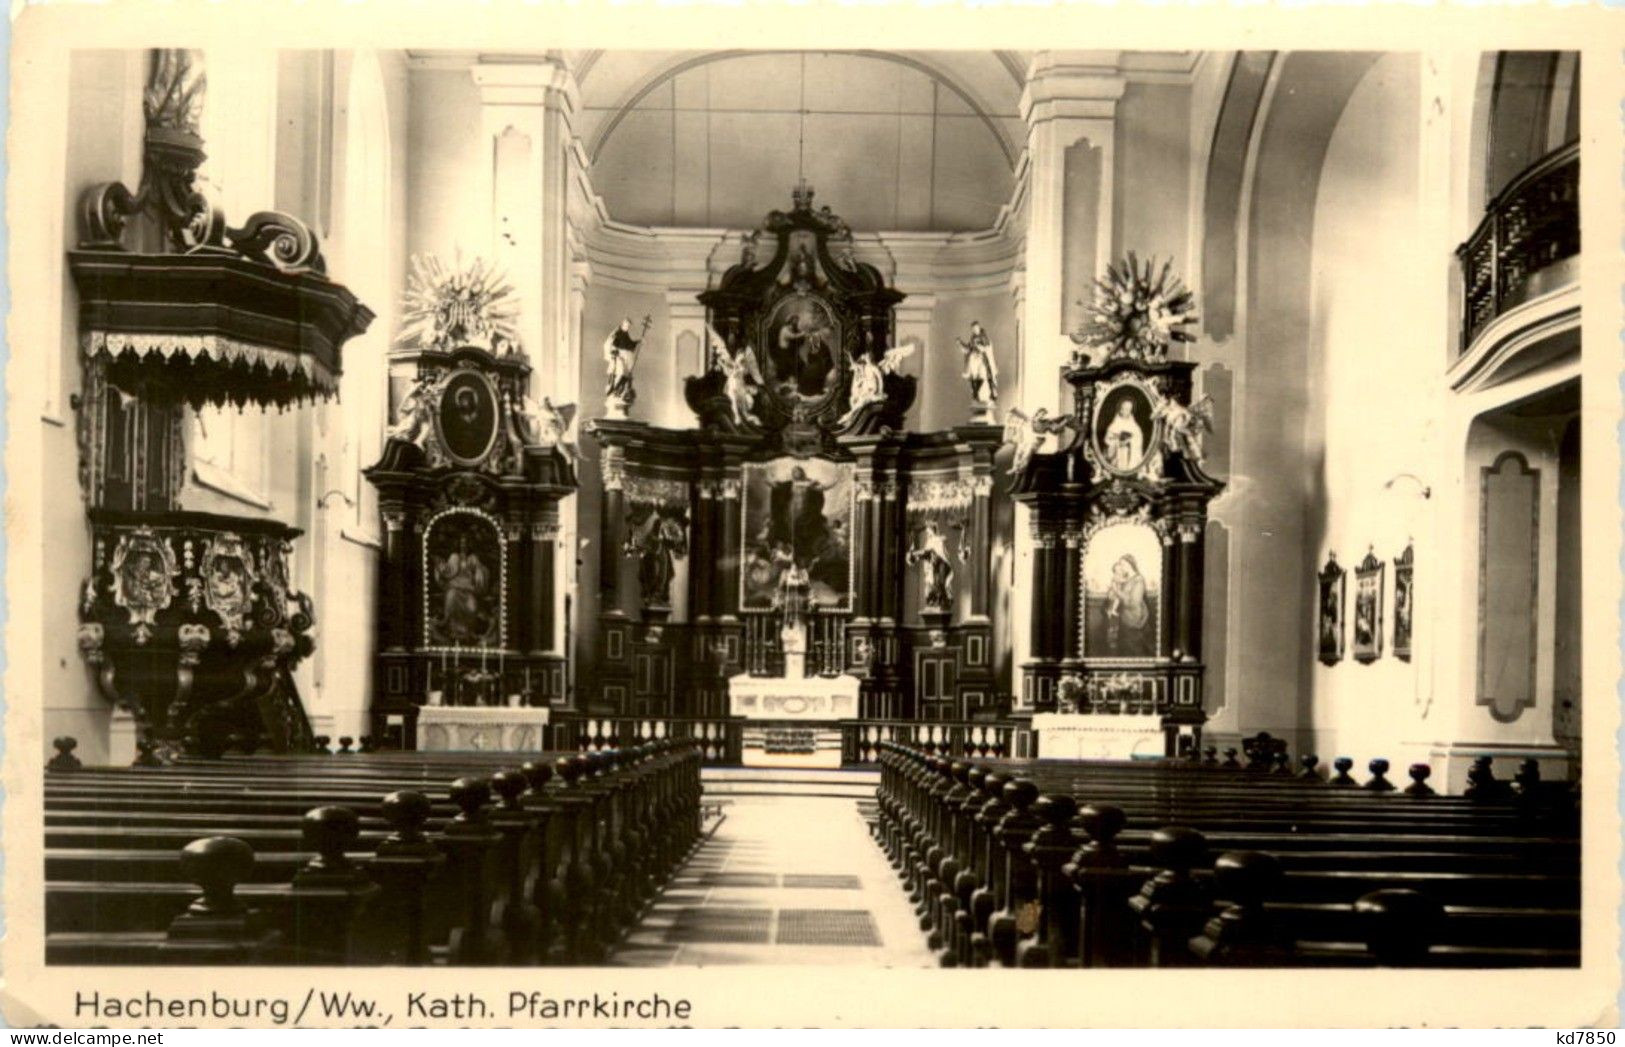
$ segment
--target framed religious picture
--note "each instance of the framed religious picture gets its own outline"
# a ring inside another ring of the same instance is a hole
[[[1408,544],[1402,553],[1395,558],[1393,630],[1393,652],[1396,657],[1407,662],[1411,660],[1412,648],[1413,578],[1413,546]]]
[[[741,608],[750,611],[768,610],[778,605],[785,573],[795,567],[794,577],[806,576],[810,602],[827,610],[850,610],[852,578],[850,532],[853,508],[853,465],[818,459],[783,458],[763,463],[747,463],[742,470],[744,479],[740,593]]]
[[[442,446],[457,464],[470,467],[478,465],[489,455],[500,431],[496,392],[487,376],[477,371],[466,369],[454,372],[445,382],[435,417]]]
[[[503,599],[506,581],[502,541],[495,521],[477,510],[455,507],[440,513],[429,523],[424,540],[424,616],[427,647],[445,649],[494,649],[503,646]]]
[[[1356,568],[1356,592],[1353,623],[1353,658],[1363,664],[1368,664],[1381,657],[1383,632],[1383,602],[1386,565],[1375,557],[1373,550],[1368,550],[1368,554]]]
[[[1335,553],[1329,553],[1327,563],[1319,573],[1316,634],[1319,660],[1330,667],[1341,660],[1344,653],[1344,639],[1343,616],[1346,576],[1345,571],[1337,562]]]
[[[767,316],[760,362],[767,387],[786,404],[817,404],[837,391],[845,361],[842,329],[839,319],[826,301],[817,295],[798,291],[783,297]]]
[[[1157,420],[1152,396],[1146,388],[1133,380],[1124,380],[1100,388],[1091,433],[1095,452],[1099,460],[1110,473],[1120,476],[1132,476],[1138,474],[1158,448],[1160,425]]]
[[[1133,523],[1107,525],[1090,536],[1083,558],[1084,615],[1083,656],[1090,661],[1138,661],[1160,657],[1162,560],[1163,547],[1157,532],[1148,525]]]

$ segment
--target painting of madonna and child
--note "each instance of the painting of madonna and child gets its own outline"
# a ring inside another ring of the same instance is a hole
[[[744,506],[741,605],[744,610],[765,610],[775,608],[782,578],[792,568],[808,582],[810,603],[833,610],[851,609],[851,564],[852,466],[816,459],[783,459],[744,466]]]
[[[1085,659],[1141,660],[1158,657],[1161,616],[1162,546],[1157,533],[1148,526],[1127,524],[1105,527],[1090,538],[1084,557],[1085,624],[1083,650]]]

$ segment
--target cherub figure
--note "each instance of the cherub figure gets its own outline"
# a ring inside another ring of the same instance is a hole
[[[849,396],[849,408],[836,424],[840,427],[849,426],[862,410],[871,404],[885,402],[884,379],[887,374],[898,374],[902,364],[918,347],[916,342],[908,342],[903,345],[885,350],[877,362],[869,352],[861,350],[853,356],[854,371]]]
[[[1213,406],[1211,396],[1205,396],[1187,407],[1171,399],[1159,404],[1153,413],[1153,419],[1162,419],[1169,447],[1193,464],[1201,464],[1205,454],[1203,444],[1204,434],[1214,433]]]
[[[1010,470],[1013,476],[1020,476],[1026,469],[1035,453],[1049,435],[1060,431],[1071,424],[1070,418],[1066,416],[1051,419],[1046,408],[1038,408],[1030,419],[1021,409],[1013,408],[1008,413],[1004,429],[1004,446],[1011,446],[1015,449]]]

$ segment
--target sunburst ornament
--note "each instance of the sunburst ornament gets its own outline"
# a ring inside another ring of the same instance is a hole
[[[1125,260],[1109,266],[1105,277],[1097,281],[1088,319],[1072,339],[1081,345],[1103,350],[1107,359],[1126,357],[1145,360],[1164,358],[1172,342],[1195,342],[1195,335],[1189,328],[1197,322],[1194,296],[1171,271],[1171,260],[1162,264],[1159,272],[1154,261],[1147,261],[1143,268],[1132,251]]]
[[[505,277],[480,258],[465,266],[447,267],[438,257],[415,255],[413,259],[403,303],[402,343],[416,347],[448,350],[471,345],[499,354],[519,351],[516,325],[518,309],[516,293]]]

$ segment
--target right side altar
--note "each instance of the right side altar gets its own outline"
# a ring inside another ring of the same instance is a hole
[[[1072,412],[1060,418],[1025,421],[1012,466],[1012,498],[1028,506],[1033,538],[1030,657],[1024,664],[1023,705],[1034,710],[1032,722],[1039,758],[1154,758],[1192,755],[1199,749],[1203,711],[1202,610],[1203,536],[1209,503],[1225,486],[1202,469],[1204,436],[1212,431],[1210,402],[1193,398],[1194,362],[1168,358],[1171,345],[1193,338],[1185,328],[1195,322],[1192,298],[1178,281],[1139,266],[1132,259],[1109,270],[1065,377],[1073,392]],[[1060,437],[1057,451],[1037,453],[1049,435]]]

